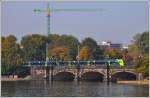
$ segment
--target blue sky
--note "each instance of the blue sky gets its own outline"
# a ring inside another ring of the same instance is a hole
[[[69,34],[73,35],[79,39],[80,41],[87,37],[90,37],[94,39],[98,42],[100,42],[104,40],[109,40],[115,43],[117,42],[125,44],[129,44],[135,34],[140,33],[146,31],[148,31],[148,2],[144,1],[132,2],[134,1],[122,2],[113,2],[115,1],[109,2],[101,2],[70,2],[64,1],[66,2],[50,2],[50,8],[56,9],[55,8],[81,9],[89,8],[90,9],[98,8],[106,9],[106,11],[96,12],[52,12],[51,15],[51,30],[52,34]],[[45,13],[34,13],[34,9],[36,8],[45,9],[46,7],[47,2],[20,2],[16,1],[18,2],[2,2],[2,36],[7,36],[8,34],[12,34],[16,36],[19,42],[21,40],[22,36],[30,34],[34,34],[34,33],[46,35],[47,33],[46,24],[47,26],[46,20]]]

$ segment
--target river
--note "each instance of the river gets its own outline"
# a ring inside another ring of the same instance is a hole
[[[68,97],[66,96],[75,97],[112,97],[145,97],[149,96],[149,86],[147,85],[142,85],[118,84],[112,83],[109,85],[108,85],[104,82],[74,82],[76,81],[68,82],[58,81],[50,82],[42,80],[42,81],[2,81],[1,84],[1,96],[6,97],[56,97],[54,96],[61,97]]]

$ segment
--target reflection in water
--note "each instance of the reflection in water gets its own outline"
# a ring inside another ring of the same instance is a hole
[[[1,92],[2,96],[11,97],[11,96],[16,97],[18,96],[23,97],[27,96],[36,97],[41,97],[48,96],[46,97],[55,96],[65,96],[63,97],[70,96],[79,96],[83,97],[90,96],[92,97],[97,96],[101,97],[114,96],[123,96],[127,97],[148,96],[149,89],[148,85],[137,85],[115,84],[111,83],[110,85],[106,85],[108,84],[104,82],[78,82],[78,83],[74,81],[70,82],[56,81],[52,82],[48,81],[11,81],[7,82],[2,82],[1,85],[2,85]]]

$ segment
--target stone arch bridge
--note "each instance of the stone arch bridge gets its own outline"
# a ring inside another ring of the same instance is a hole
[[[107,81],[105,80],[109,77],[112,81],[113,79],[122,80],[140,80],[142,76],[141,73],[136,73],[134,69],[132,68],[127,68],[111,67],[108,72],[108,68],[107,70],[106,66],[100,66],[86,65],[88,66],[83,66],[79,68],[72,67],[68,66],[62,66],[53,68],[49,67],[46,68],[41,66],[39,67],[32,67],[31,70],[31,75],[32,79],[41,79],[45,78],[53,80],[87,80],[91,81],[89,80],[95,81],[93,80],[103,81]],[[109,72],[109,76],[108,74]]]

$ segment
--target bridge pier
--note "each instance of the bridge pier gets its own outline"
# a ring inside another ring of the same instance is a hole
[[[77,68],[77,81],[80,81],[80,65],[78,65]]]
[[[109,63],[107,63],[107,83],[109,86],[110,78],[110,70]]]
[[[53,81],[54,77],[53,76],[53,72],[54,68],[55,67],[51,66],[51,81]]]
[[[143,80],[143,74],[142,73],[138,73],[137,76],[137,80]]]
[[[34,69],[32,65],[30,68],[30,73],[31,79],[35,79],[36,75],[35,69]]]
[[[49,80],[49,74],[50,68],[47,66],[45,69],[46,73],[46,77],[45,75],[46,80]]]
[[[33,78],[33,69],[31,65],[30,70],[30,74],[32,80]]]
[[[49,67],[48,65],[45,69],[45,76],[46,80],[50,80],[53,81],[53,73],[54,67],[52,66]]]

